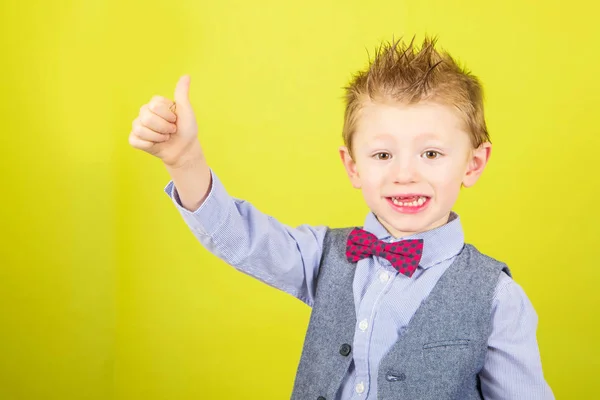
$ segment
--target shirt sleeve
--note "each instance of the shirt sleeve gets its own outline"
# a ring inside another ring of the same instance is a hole
[[[173,182],[169,182],[165,189],[193,234],[206,249],[233,267],[269,285],[292,295],[311,306],[314,300],[317,274],[321,258],[323,242],[327,227],[303,225],[295,227],[286,226],[270,216],[260,211],[249,202],[231,197],[215,174],[211,169],[211,185],[208,196],[198,209],[190,211],[183,207]]]
[[[538,320],[537,315],[531,303],[521,287],[503,272],[496,289],[492,310],[492,332],[488,341],[488,351],[484,367],[480,374],[483,395],[485,400],[554,400],[553,392],[545,380],[543,373],[536,335]]]

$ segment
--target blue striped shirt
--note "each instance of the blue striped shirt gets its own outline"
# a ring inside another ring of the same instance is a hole
[[[315,282],[321,258],[323,242],[327,227],[302,225],[295,227],[287,226],[252,206],[249,202],[231,197],[215,174],[211,169],[212,181],[209,195],[200,207],[192,212],[182,207],[172,181],[165,189],[190,229],[205,248],[238,270],[292,295],[312,307],[315,294]],[[358,261],[353,287],[357,321],[354,334],[353,359],[336,397],[341,400],[375,400],[377,396],[377,378],[379,362],[402,334],[417,309],[464,246],[463,232],[458,214],[452,213],[448,223],[436,229],[406,237],[423,239],[424,245],[421,262],[412,279],[398,273],[387,260],[375,256]],[[503,272],[495,290],[491,318],[493,328],[488,343],[488,351],[484,367],[480,374],[484,399],[547,400],[555,398],[544,378],[536,336],[537,314],[522,288]],[[366,217],[363,228],[386,242],[396,241],[370,212]]]

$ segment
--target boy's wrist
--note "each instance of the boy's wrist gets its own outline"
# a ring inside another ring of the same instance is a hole
[[[177,162],[171,163],[163,162],[171,178],[177,191],[180,204],[189,211],[193,212],[198,209],[205,200],[210,192],[211,180],[211,173],[207,163],[198,145],[195,149],[178,158]]]
[[[200,147],[196,142],[190,149],[175,160],[170,162],[163,161],[164,165],[169,172],[173,171],[177,171],[197,168],[200,166],[206,166],[206,160]]]

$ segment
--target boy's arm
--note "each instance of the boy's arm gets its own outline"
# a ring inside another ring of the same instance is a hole
[[[483,395],[486,400],[503,399],[518,399],[553,400],[554,396],[544,377],[541,362],[536,335],[538,317],[531,303],[520,286],[507,275],[503,273],[497,286],[492,311],[492,332],[488,341],[488,351],[484,367],[480,374]]]
[[[132,147],[142,150],[162,160],[172,179],[166,190],[173,199],[183,217],[200,242],[212,252],[236,268],[295,296],[312,306],[315,289],[315,279],[320,262],[321,250],[326,227],[316,228],[305,226],[291,228],[262,213],[248,203],[231,198],[209,168],[198,140],[198,127],[194,111],[189,98],[190,77],[186,75],[180,78],[176,86],[173,101],[161,96],[154,96],[149,103],[142,106],[138,117],[133,121],[128,140]]]
[[[173,179],[165,189],[188,226],[204,247],[233,267],[270,285],[295,296],[312,307],[315,291],[315,281],[321,258],[323,241],[327,228],[302,225],[296,228],[288,227],[270,216],[263,213],[246,201],[233,198],[229,195],[215,173],[207,167],[204,175],[203,167],[190,166],[188,170],[169,171]],[[205,193],[200,189],[206,184]]]

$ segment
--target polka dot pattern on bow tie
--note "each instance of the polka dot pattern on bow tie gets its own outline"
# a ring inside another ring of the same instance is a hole
[[[421,259],[423,247],[423,239],[412,239],[389,243],[380,240],[374,235],[360,228],[356,228],[349,234],[346,250],[346,256],[349,261],[353,262],[357,262],[362,259],[371,256],[375,256],[382,257],[388,260],[397,271],[411,278],[418,266]]]

